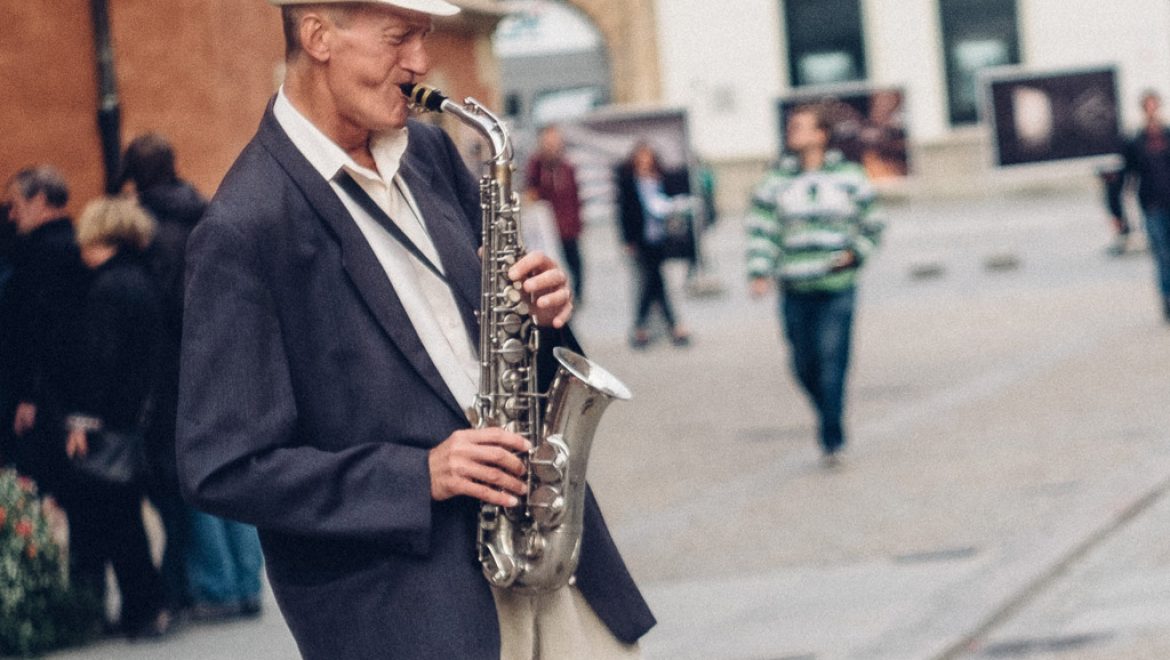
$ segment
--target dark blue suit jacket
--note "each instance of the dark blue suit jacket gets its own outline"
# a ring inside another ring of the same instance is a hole
[[[270,107],[257,134],[231,169],[190,241],[178,432],[180,476],[185,494],[199,508],[258,526],[274,592],[303,655],[309,659],[378,658],[498,658],[499,634],[493,599],[474,554],[478,503],[465,497],[435,503],[430,496],[428,451],[468,422],[424,349],[380,263],[334,191],[295,148],[274,118]],[[411,121],[409,147],[400,166],[455,285],[480,295],[475,253],[479,237],[479,189],[448,138],[440,129]],[[623,641],[633,642],[655,622],[625,567],[590,494],[577,586],[604,623]]]

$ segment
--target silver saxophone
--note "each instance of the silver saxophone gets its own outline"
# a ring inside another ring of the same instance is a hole
[[[480,184],[482,219],[482,289],[479,344],[480,383],[472,418],[475,428],[500,427],[527,438],[533,448],[521,458],[526,464],[527,493],[514,508],[483,504],[478,515],[477,554],[487,580],[493,585],[533,593],[553,591],[569,583],[578,563],[583,526],[587,464],[593,438],[602,414],[612,400],[629,400],[630,392],[622,382],[584,356],[559,346],[552,350],[559,366],[547,393],[540,393],[537,381],[539,335],[524,297],[507,276],[507,270],[525,254],[518,198],[512,187],[513,151],[509,134],[502,122],[479,102],[469,97],[459,105],[432,88],[415,84],[401,87],[416,110],[448,113],[472,128],[491,145]]]

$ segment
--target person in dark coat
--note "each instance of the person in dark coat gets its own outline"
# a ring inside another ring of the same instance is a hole
[[[142,255],[154,230],[154,222],[133,200],[105,198],[89,203],[78,222],[78,240],[83,261],[95,274],[80,310],[80,338],[72,354],[70,387],[66,390],[65,453],[71,458],[86,456],[96,433],[142,433],[149,409],[147,402],[156,380],[163,335],[161,301]],[[69,519],[71,580],[74,586],[101,596],[105,590],[107,563],[113,566],[122,600],[120,626],[129,637],[158,636],[170,631],[171,619],[164,607],[163,583],[152,561],[142,516],[142,491],[139,484],[113,484],[75,472],[70,477],[74,482],[60,501]]]
[[[3,453],[13,461],[18,469],[37,480],[43,492],[56,494],[64,485],[59,477],[65,472],[63,446],[58,440],[63,418],[63,397],[71,381],[71,351],[77,339],[79,309],[90,277],[80,258],[72,221],[64,211],[70,195],[65,179],[55,167],[44,165],[21,170],[7,184],[7,198],[18,237],[13,256],[13,271],[0,305],[0,367],[10,390],[2,416],[9,433]]]
[[[413,120],[399,85],[422,80],[430,65],[424,38],[432,29],[432,17],[459,11],[444,0],[370,0],[360,3],[308,4],[276,0],[282,7],[287,47],[287,77],[250,142],[227,175],[189,242],[178,430],[179,475],[190,502],[208,512],[257,526],[273,591],[303,657],[309,660],[385,658],[488,660],[532,657],[537,641],[545,658],[629,658],[654,619],[622,561],[591,494],[584,501],[584,528],[575,584],[535,598],[492,590],[476,557],[477,519],[482,502],[511,507],[523,492],[525,438],[500,428],[471,428],[467,412],[478,393],[476,306],[481,296],[479,189],[450,138],[440,128]],[[508,273],[541,330],[541,365],[551,365],[551,347],[573,343],[566,326],[573,309],[567,276],[547,256],[533,252],[514,262]],[[388,229],[392,222],[417,248],[412,251]]]
[[[652,340],[648,328],[649,316],[654,306],[658,306],[668,327],[672,342],[677,346],[689,345],[689,333],[676,318],[662,270],[666,258],[667,224],[669,217],[678,211],[675,205],[679,195],[689,193],[685,175],[664,171],[657,154],[648,142],[638,142],[628,158],[617,170],[618,208],[621,231],[626,252],[634,258],[638,266],[640,286],[633,330],[629,341],[634,348],[643,348]]]
[[[168,607],[174,612],[186,610],[196,604],[189,577],[188,559],[197,540],[192,535],[192,519],[198,514],[185,503],[179,491],[175,454],[175,429],[178,401],[180,348],[183,319],[183,281],[186,262],[186,245],[191,232],[206,210],[207,201],[191,184],[177,176],[175,150],[165,136],[151,132],[136,137],[128,145],[123,158],[122,185],[133,183],[140,205],[153,216],[156,226],[155,236],[145,256],[161,295],[164,334],[150,427],[146,434],[146,451],[149,468],[147,492],[159,513],[165,527],[165,541],[161,569],[166,587]],[[221,557],[222,548],[206,548],[199,556]],[[198,572],[199,577],[217,573],[214,567]]]
[[[1109,205],[1115,214],[1115,224],[1123,227],[1124,221],[1120,212],[1123,207],[1121,200],[1125,188],[1131,185],[1136,188],[1137,199],[1145,220],[1145,229],[1154,263],[1159,303],[1165,321],[1170,323],[1170,128],[1165,124],[1161,114],[1161,98],[1155,91],[1147,91],[1140,96],[1145,125],[1125,143],[1123,152],[1124,162],[1120,181],[1109,189]]]
[[[12,320],[12,313],[6,302],[6,293],[13,273],[16,254],[17,238],[15,222],[11,219],[10,204],[5,202],[0,205],[0,465],[9,465],[9,458],[5,455],[11,443],[12,433],[12,423],[11,414],[15,406],[12,396],[11,371],[3,362],[5,351],[4,346]]]

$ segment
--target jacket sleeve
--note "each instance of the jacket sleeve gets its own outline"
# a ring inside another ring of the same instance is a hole
[[[877,194],[860,165],[850,165],[857,182],[852,188],[852,197],[857,210],[857,226],[850,245],[859,266],[878,246],[885,226],[881,211],[877,203]]]
[[[637,198],[637,193],[632,171],[626,165],[616,169],[615,176],[617,191],[617,208],[624,245],[639,245],[644,222],[640,204]]]
[[[317,447],[330,445],[299,436],[297,404],[275,302],[266,284],[257,240],[250,240],[234,225],[209,217],[194,230],[188,249],[188,275],[177,435],[179,476],[185,497],[199,509],[275,532],[321,538],[339,538],[391,543],[405,552],[427,554],[432,510],[427,450],[388,442],[368,442],[330,452]]]
[[[780,216],[781,211],[776,200],[773,177],[770,175],[754,189],[745,223],[747,232],[746,263],[749,278],[774,277],[782,257],[783,234]]]

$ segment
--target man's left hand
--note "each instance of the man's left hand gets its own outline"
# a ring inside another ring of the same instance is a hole
[[[567,276],[553,260],[539,250],[527,254],[509,269],[508,275],[524,294],[529,304],[531,313],[537,325],[544,327],[561,328],[565,326],[573,313],[572,295]]]

